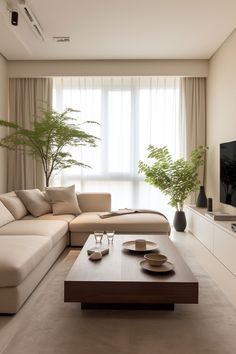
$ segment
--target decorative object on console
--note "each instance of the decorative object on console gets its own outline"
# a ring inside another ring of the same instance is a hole
[[[212,198],[208,198],[207,201],[207,210],[208,212],[212,212],[213,210],[213,199]]]
[[[198,170],[199,166],[204,164],[205,153],[208,148],[204,146],[200,146],[192,151],[189,160],[184,160],[182,157],[174,161],[167,147],[159,148],[149,144],[148,151],[149,151],[148,158],[154,159],[154,163],[150,166],[142,161],[139,162],[139,172],[143,172],[145,175],[145,181],[150,184],[159,189],[165,194],[170,196],[170,200],[169,204],[177,209],[174,221],[174,225],[177,231],[184,231],[186,224],[186,220],[183,208],[183,203],[190,194],[197,189],[199,185]]]
[[[42,117],[41,121],[32,123],[32,129],[27,129],[22,127],[17,124],[9,122],[4,120],[0,120],[0,126],[5,126],[16,131],[0,140],[0,146],[15,151],[25,147],[25,152],[33,156],[42,163],[43,169],[45,176],[46,186],[49,186],[52,173],[56,170],[61,170],[72,166],[91,167],[74,159],[71,154],[66,148],[73,146],[74,147],[79,147],[87,145],[95,148],[97,137],[87,133],[81,129],[81,124],[77,124],[73,124],[74,119],[68,116],[68,114],[78,112],[80,111],[69,108],[61,113],[49,110],[42,112]],[[87,121],[83,123],[97,123],[92,121]]]
[[[200,208],[206,208],[207,206],[207,198],[205,192],[205,188],[202,184],[202,186],[200,186],[200,189],[198,197],[197,196],[196,206]]]

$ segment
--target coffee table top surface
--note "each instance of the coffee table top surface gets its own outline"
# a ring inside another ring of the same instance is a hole
[[[164,235],[122,235],[115,235],[113,244],[108,245],[106,237],[103,237],[102,246],[108,246],[109,250],[109,254],[103,256],[102,260],[94,262],[88,259],[87,250],[98,245],[95,242],[94,235],[90,235],[73,266],[72,267],[65,281],[72,282],[146,282],[197,283],[197,280],[192,273],[190,269],[186,264],[180,255],[175,246],[168,236]],[[142,269],[139,263],[144,259],[143,255],[148,252],[134,252],[126,250],[122,247],[123,242],[135,240],[140,238],[157,243],[157,251],[167,256],[168,260],[174,265],[174,270],[167,273],[153,273]]]

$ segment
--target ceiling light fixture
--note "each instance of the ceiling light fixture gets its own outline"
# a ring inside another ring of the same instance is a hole
[[[30,27],[33,31],[37,38],[38,38],[42,41],[45,41],[45,37],[44,36],[43,31],[36,17],[33,13],[32,11],[26,3],[26,1],[24,0],[18,0],[18,7],[26,20]]]

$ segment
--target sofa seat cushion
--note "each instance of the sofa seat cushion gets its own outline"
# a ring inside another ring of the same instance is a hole
[[[74,215],[70,214],[54,215],[51,213],[36,217],[32,216],[34,215],[29,214],[22,219],[23,220],[59,220],[66,221],[68,223],[74,219],[75,217]]]
[[[0,235],[26,235],[24,236],[31,235],[35,235],[48,237],[51,239],[53,247],[68,231],[68,223],[65,221],[57,220],[53,221],[49,220],[37,220],[18,220],[10,223],[0,228]]]
[[[21,283],[51,250],[51,242],[50,238],[34,235],[29,235],[25,236],[19,235],[13,235],[10,237],[7,235],[0,235],[0,287],[16,286]]]
[[[107,230],[114,230],[118,233],[144,233],[146,232],[155,234],[160,233],[167,234],[170,229],[169,223],[163,216],[156,214],[141,213],[135,214],[123,215],[115,216],[103,219],[99,218],[99,213],[91,212],[87,212],[81,214],[71,221],[69,227],[71,232],[92,232],[97,229],[106,231]]]

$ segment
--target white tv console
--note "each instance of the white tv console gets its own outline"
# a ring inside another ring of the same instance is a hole
[[[206,209],[196,207],[192,205],[186,205],[185,210],[187,221],[187,225],[189,230],[194,236],[198,238],[201,243],[225,266],[228,270],[236,276],[236,232],[231,231],[231,223],[235,221],[216,221],[211,219],[205,215]]]

